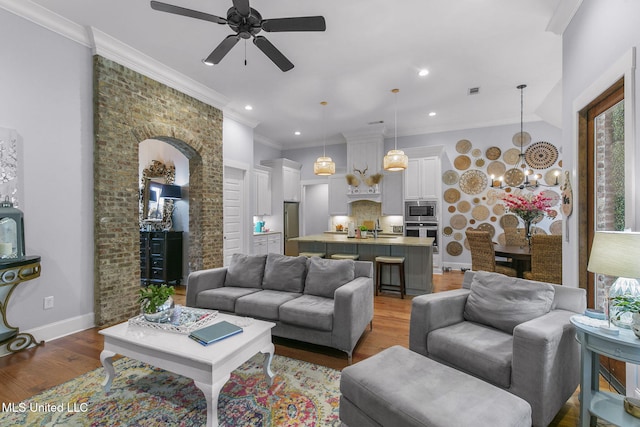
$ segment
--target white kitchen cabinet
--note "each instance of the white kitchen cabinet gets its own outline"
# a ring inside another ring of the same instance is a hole
[[[268,234],[262,234],[258,235],[254,234],[253,254],[258,255],[265,255],[269,253],[275,253],[282,254],[282,238],[281,233],[272,233]]]
[[[328,177],[328,193],[329,197],[328,204],[328,211],[330,216],[348,216],[349,212],[349,206],[347,194],[348,187],[345,176],[346,175],[340,174],[338,175],[333,175]]]
[[[299,202],[301,198],[300,191],[300,170],[284,166],[282,169],[283,175],[283,191],[284,201]]]
[[[282,254],[282,237],[280,233],[277,233],[273,234],[269,234],[267,237],[268,245],[267,245],[269,254],[270,253],[275,253]]]
[[[254,169],[253,173],[254,177],[254,215],[256,216],[271,215],[271,190],[270,173],[268,170]]]
[[[268,252],[268,240],[267,235],[254,235],[253,248],[253,254],[256,255],[266,255]]]
[[[408,166],[405,172],[405,177],[404,196],[405,200],[434,199],[439,198],[438,193],[440,174],[439,157],[427,157],[423,158],[409,158]]]
[[[381,214],[385,216],[390,215],[403,215],[403,194],[402,190],[403,186],[403,172],[385,172],[381,183],[382,195]]]

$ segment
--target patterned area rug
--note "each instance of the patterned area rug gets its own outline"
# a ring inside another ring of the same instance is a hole
[[[113,363],[117,374],[108,393],[103,390],[104,369],[100,368],[30,398],[11,407],[3,406],[0,415],[0,425],[39,426],[200,426],[206,425],[206,403],[202,393],[189,379],[128,358],[121,358]],[[340,371],[276,355],[272,362],[272,370],[275,374],[273,385],[268,388],[262,368],[262,355],[257,355],[232,373],[221,393],[218,404],[218,417],[220,426],[341,426],[338,416]]]

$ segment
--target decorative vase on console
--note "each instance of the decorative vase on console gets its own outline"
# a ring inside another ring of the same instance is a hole
[[[541,193],[534,195],[531,193],[524,195],[506,193],[500,198],[503,200],[508,212],[513,213],[524,221],[527,244],[531,245],[531,228],[533,221],[549,213],[551,205],[551,199],[545,196]]]

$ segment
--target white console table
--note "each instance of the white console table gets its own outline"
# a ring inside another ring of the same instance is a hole
[[[594,326],[590,326],[579,322],[580,316],[572,316],[571,323],[577,328],[577,338],[581,345],[581,371],[580,394],[580,427],[587,427],[594,425],[596,420],[591,418],[596,417],[619,426],[629,426],[640,427],[640,419],[632,416],[625,411],[623,403],[624,396],[614,393],[599,391],[599,354],[629,363],[640,364],[640,341],[630,329],[620,329],[619,335],[611,335]]]

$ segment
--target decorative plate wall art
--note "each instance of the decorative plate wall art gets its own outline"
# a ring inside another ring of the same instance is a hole
[[[484,205],[476,205],[472,210],[472,217],[478,221],[483,221],[485,220],[489,217],[490,213],[489,209]]]
[[[459,190],[458,190],[454,188],[448,188],[444,193],[444,200],[447,202],[452,204],[457,202],[459,200],[461,195]]]
[[[508,214],[501,217],[500,221],[500,225],[501,225],[503,229],[510,228],[517,228],[518,224],[519,224],[519,220],[517,216],[513,214]]]
[[[502,204],[497,204],[493,206],[493,213],[496,215],[500,216],[504,214],[505,212],[505,206]]]
[[[501,149],[498,147],[493,146],[493,147],[488,148],[486,151],[486,155],[487,159],[492,160],[496,160],[500,158],[501,153]]]
[[[459,182],[459,186],[462,191],[467,194],[471,195],[478,194],[482,192],[486,189],[488,184],[488,180],[486,174],[479,170],[470,170],[463,173],[460,177]]]
[[[561,185],[562,183],[562,179],[561,170],[557,168],[552,168],[554,169],[550,169],[545,173],[544,178],[546,184],[549,185]]]
[[[471,142],[469,140],[463,139],[459,140],[456,144],[456,151],[461,154],[465,154],[469,152],[472,146]]]
[[[512,138],[512,142],[516,147],[520,148],[528,145],[531,141],[531,137],[529,133],[527,132],[516,132]]]
[[[495,233],[495,227],[492,225],[488,223],[482,223],[478,225],[476,229],[480,231],[485,231],[489,232],[490,235],[493,240]]]
[[[486,161],[482,158],[477,158],[475,162],[476,167],[480,167],[480,168],[484,166],[485,162]]]
[[[500,161],[492,161],[487,167],[487,172],[489,176],[493,174],[496,180],[501,176],[505,176],[504,175],[506,171],[506,167],[504,163]]]
[[[554,207],[558,205],[560,201],[560,194],[554,191],[550,190],[545,190],[540,193],[546,198],[550,199],[550,207]]]
[[[442,176],[443,182],[447,185],[454,185],[458,182],[459,176],[458,172],[457,172],[453,170],[447,170],[447,171],[443,173],[443,178]]]
[[[555,235],[561,235],[562,233],[562,220],[557,220],[553,222],[552,222],[549,228],[549,230],[550,234]]]
[[[457,205],[458,211],[462,213],[470,212],[469,211],[471,208],[471,203],[465,200],[461,200]]]
[[[521,151],[515,148],[511,148],[507,150],[506,150],[504,154],[503,155],[503,159],[506,164],[511,165],[517,165],[519,162]]]
[[[547,169],[554,165],[558,158],[558,150],[552,143],[541,141],[533,144],[526,149],[525,154],[525,159],[530,166],[536,169]]]
[[[464,155],[459,155],[461,156],[457,156],[454,160],[454,165],[456,169],[460,170],[464,170],[468,169],[471,164],[471,160],[468,156]]]
[[[471,151],[471,155],[476,158],[481,156],[483,151],[477,148]]]
[[[448,254],[452,256],[458,256],[462,253],[463,249],[462,245],[458,242],[457,241],[453,241],[448,243],[446,249]]]
[[[453,228],[449,226],[445,226],[443,229],[443,234],[446,236],[450,236],[453,232]]]
[[[464,215],[460,214],[456,214],[451,217],[450,222],[451,226],[456,230],[460,230],[467,226],[467,219]]]
[[[520,185],[524,182],[525,176],[524,172],[518,168],[513,168],[506,171],[504,175],[504,181],[508,186],[516,187]]]

